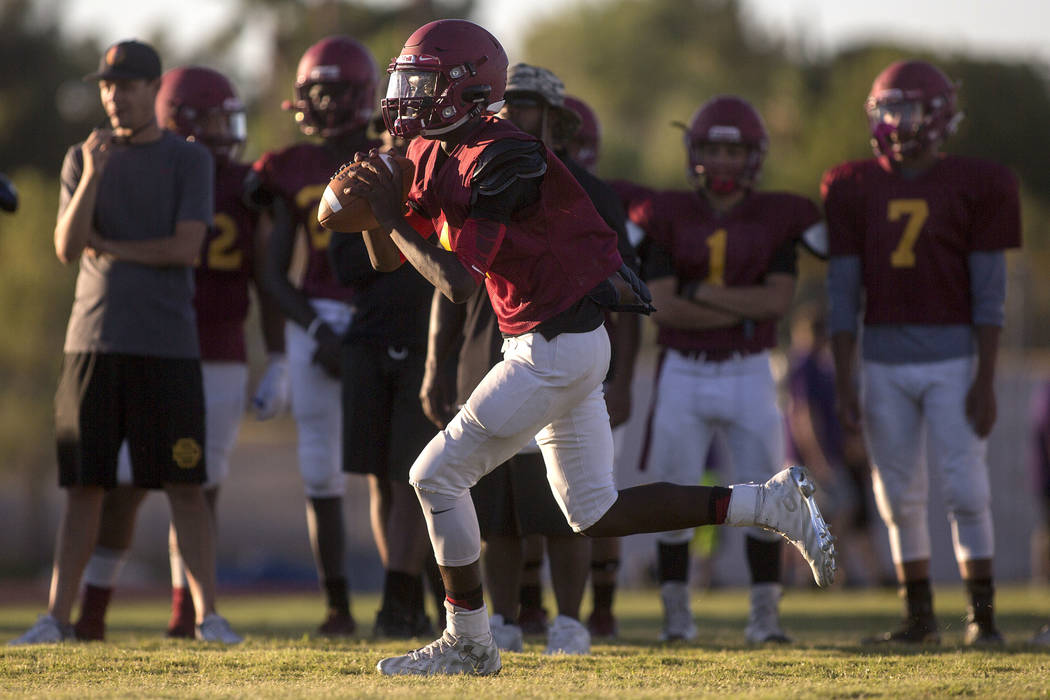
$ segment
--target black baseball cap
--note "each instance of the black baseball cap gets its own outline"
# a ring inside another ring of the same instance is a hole
[[[126,40],[111,45],[101,57],[97,71],[84,77],[85,81],[131,79],[145,79],[151,81],[160,77],[162,71],[160,57],[151,45],[135,40]]]

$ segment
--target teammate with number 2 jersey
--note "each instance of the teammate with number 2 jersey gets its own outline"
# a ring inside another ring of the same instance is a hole
[[[940,472],[957,562],[970,600],[964,639],[965,644],[1002,644],[993,616],[992,564],[994,555],[986,440],[997,418],[993,383],[999,335],[1004,318],[1005,274],[1004,250],[1021,245],[1017,182],[1007,169],[987,161],[940,154],[940,146],[958,123],[955,86],[939,69],[923,61],[900,61],[889,66],[876,79],[866,102],[876,159],[842,164],[826,173],[822,183],[831,257],[828,273],[830,318],[840,419],[846,431],[863,429],[872,460],[874,488],[879,511],[889,531],[891,553],[907,608],[902,627],[869,640],[875,642],[934,643],[940,641],[929,580],[930,543],[927,520],[928,482],[923,442],[930,465]],[[864,324],[858,387],[855,366],[858,313]]]

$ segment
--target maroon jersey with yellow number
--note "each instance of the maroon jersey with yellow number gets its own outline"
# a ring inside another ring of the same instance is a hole
[[[342,159],[331,149],[321,144],[299,143],[278,151],[266,152],[252,167],[259,177],[260,185],[276,196],[282,197],[288,205],[298,231],[305,232],[308,248],[306,266],[300,285],[302,291],[308,298],[322,298],[348,302],[352,299],[353,289],[340,284],[331,269],[327,251],[331,233],[320,225],[317,219],[318,206],[331,176],[354,154]],[[382,144],[377,142],[367,142],[361,147],[362,152]]]
[[[573,305],[623,264],[617,249],[617,236],[599,216],[586,193],[559,159],[548,150],[546,172],[540,185],[540,200],[515,216],[500,240],[480,240],[461,235],[473,203],[471,182],[478,158],[487,146],[500,139],[537,141],[505,120],[486,116],[474,131],[444,159],[438,141],[417,138],[410,144],[407,155],[417,167],[408,200],[416,211],[427,217],[443,248],[452,251],[476,278],[483,276],[502,332],[512,335],[523,334]]]
[[[872,159],[842,164],[824,174],[822,188],[831,256],[859,256],[862,262],[862,281],[865,291],[865,324],[971,324],[972,318],[968,256],[971,252],[1000,250],[1020,246],[1020,214],[1017,181],[1005,167],[979,159],[944,155],[931,168],[910,179],[895,174],[884,159]]]
[[[718,215],[703,194],[693,191],[668,191],[656,193],[636,206],[639,223],[646,231],[654,248],[661,248],[669,255],[674,275],[680,284],[696,281],[723,286],[749,286],[762,284],[779,250],[797,240],[805,230],[821,219],[815,204],[805,197],[780,192],[749,192],[741,202],[724,214]],[[732,351],[752,354],[776,345],[776,319],[769,319],[725,328],[705,329],[688,329],[660,326],[657,341],[664,347],[687,351],[723,352]]]
[[[215,213],[202,247],[196,272],[195,305],[202,361],[246,362],[244,326],[249,306],[249,282],[252,277],[254,254],[253,239],[258,216],[244,204],[242,196],[245,178],[252,166],[246,164],[232,164],[217,168],[215,178]]]

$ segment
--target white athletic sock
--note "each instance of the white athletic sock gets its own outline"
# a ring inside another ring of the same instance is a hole
[[[725,524],[732,526],[752,526],[756,524],[756,511],[758,503],[758,491],[762,485],[742,484],[735,484],[729,487],[732,489]]]
[[[452,634],[478,640],[486,640],[491,637],[490,624],[487,608],[484,604],[478,610],[469,610],[454,605],[446,600],[445,604],[446,614],[446,628]]]
[[[126,558],[126,550],[118,550],[97,545],[85,569],[82,579],[84,583],[97,587],[113,589]]]

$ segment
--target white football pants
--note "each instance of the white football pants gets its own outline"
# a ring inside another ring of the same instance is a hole
[[[708,452],[716,431],[723,433],[730,463],[729,483],[763,482],[784,467],[783,419],[777,405],[776,389],[767,352],[732,357],[721,362],[710,362],[669,349],[664,356],[657,385],[649,448],[647,459],[655,478],[677,484],[698,486],[704,474]],[[693,528],[661,533],[658,541],[670,544],[688,543],[693,538]],[[748,534],[763,541],[776,541],[780,536],[759,528],[750,528]]]
[[[613,441],[601,386],[611,357],[609,339],[604,327],[585,333],[562,333],[549,342],[536,332],[504,341],[504,359],[491,369],[449,425],[430,442],[413,464],[409,477],[421,501],[438,564],[445,566],[462,566],[478,560],[481,551],[480,534],[469,489],[485,474],[521,450],[535,436],[546,465],[548,483],[572,530],[579,532],[598,522],[618,497],[614,482]]]
[[[939,472],[957,561],[990,558],[994,553],[993,528],[990,505],[990,488],[986,457],[986,441],[977,437],[965,416],[965,398],[974,377],[976,358],[966,357],[939,362],[896,365],[862,362],[861,379],[863,425],[873,469],[873,486],[880,514],[888,529],[893,562],[897,564],[930,558],[930,541],[927,516],[928,490],[927,460],[923,457],[923,438],[930,465]]]
[[[318,344],[298,323],[288,321],[285,327],[286,349],[291,392],[292,413],[297,425],[297,452],[306,495],[310,498],[342,497],[345,491],[345,475],[342,470],[342,414],[340,381],[328,375],[321,366],[311,361]],[[353,315],[353,307],[344,303],[327,299],[311,299],[310,304],[318,315],[339,335],[345,334]]]

